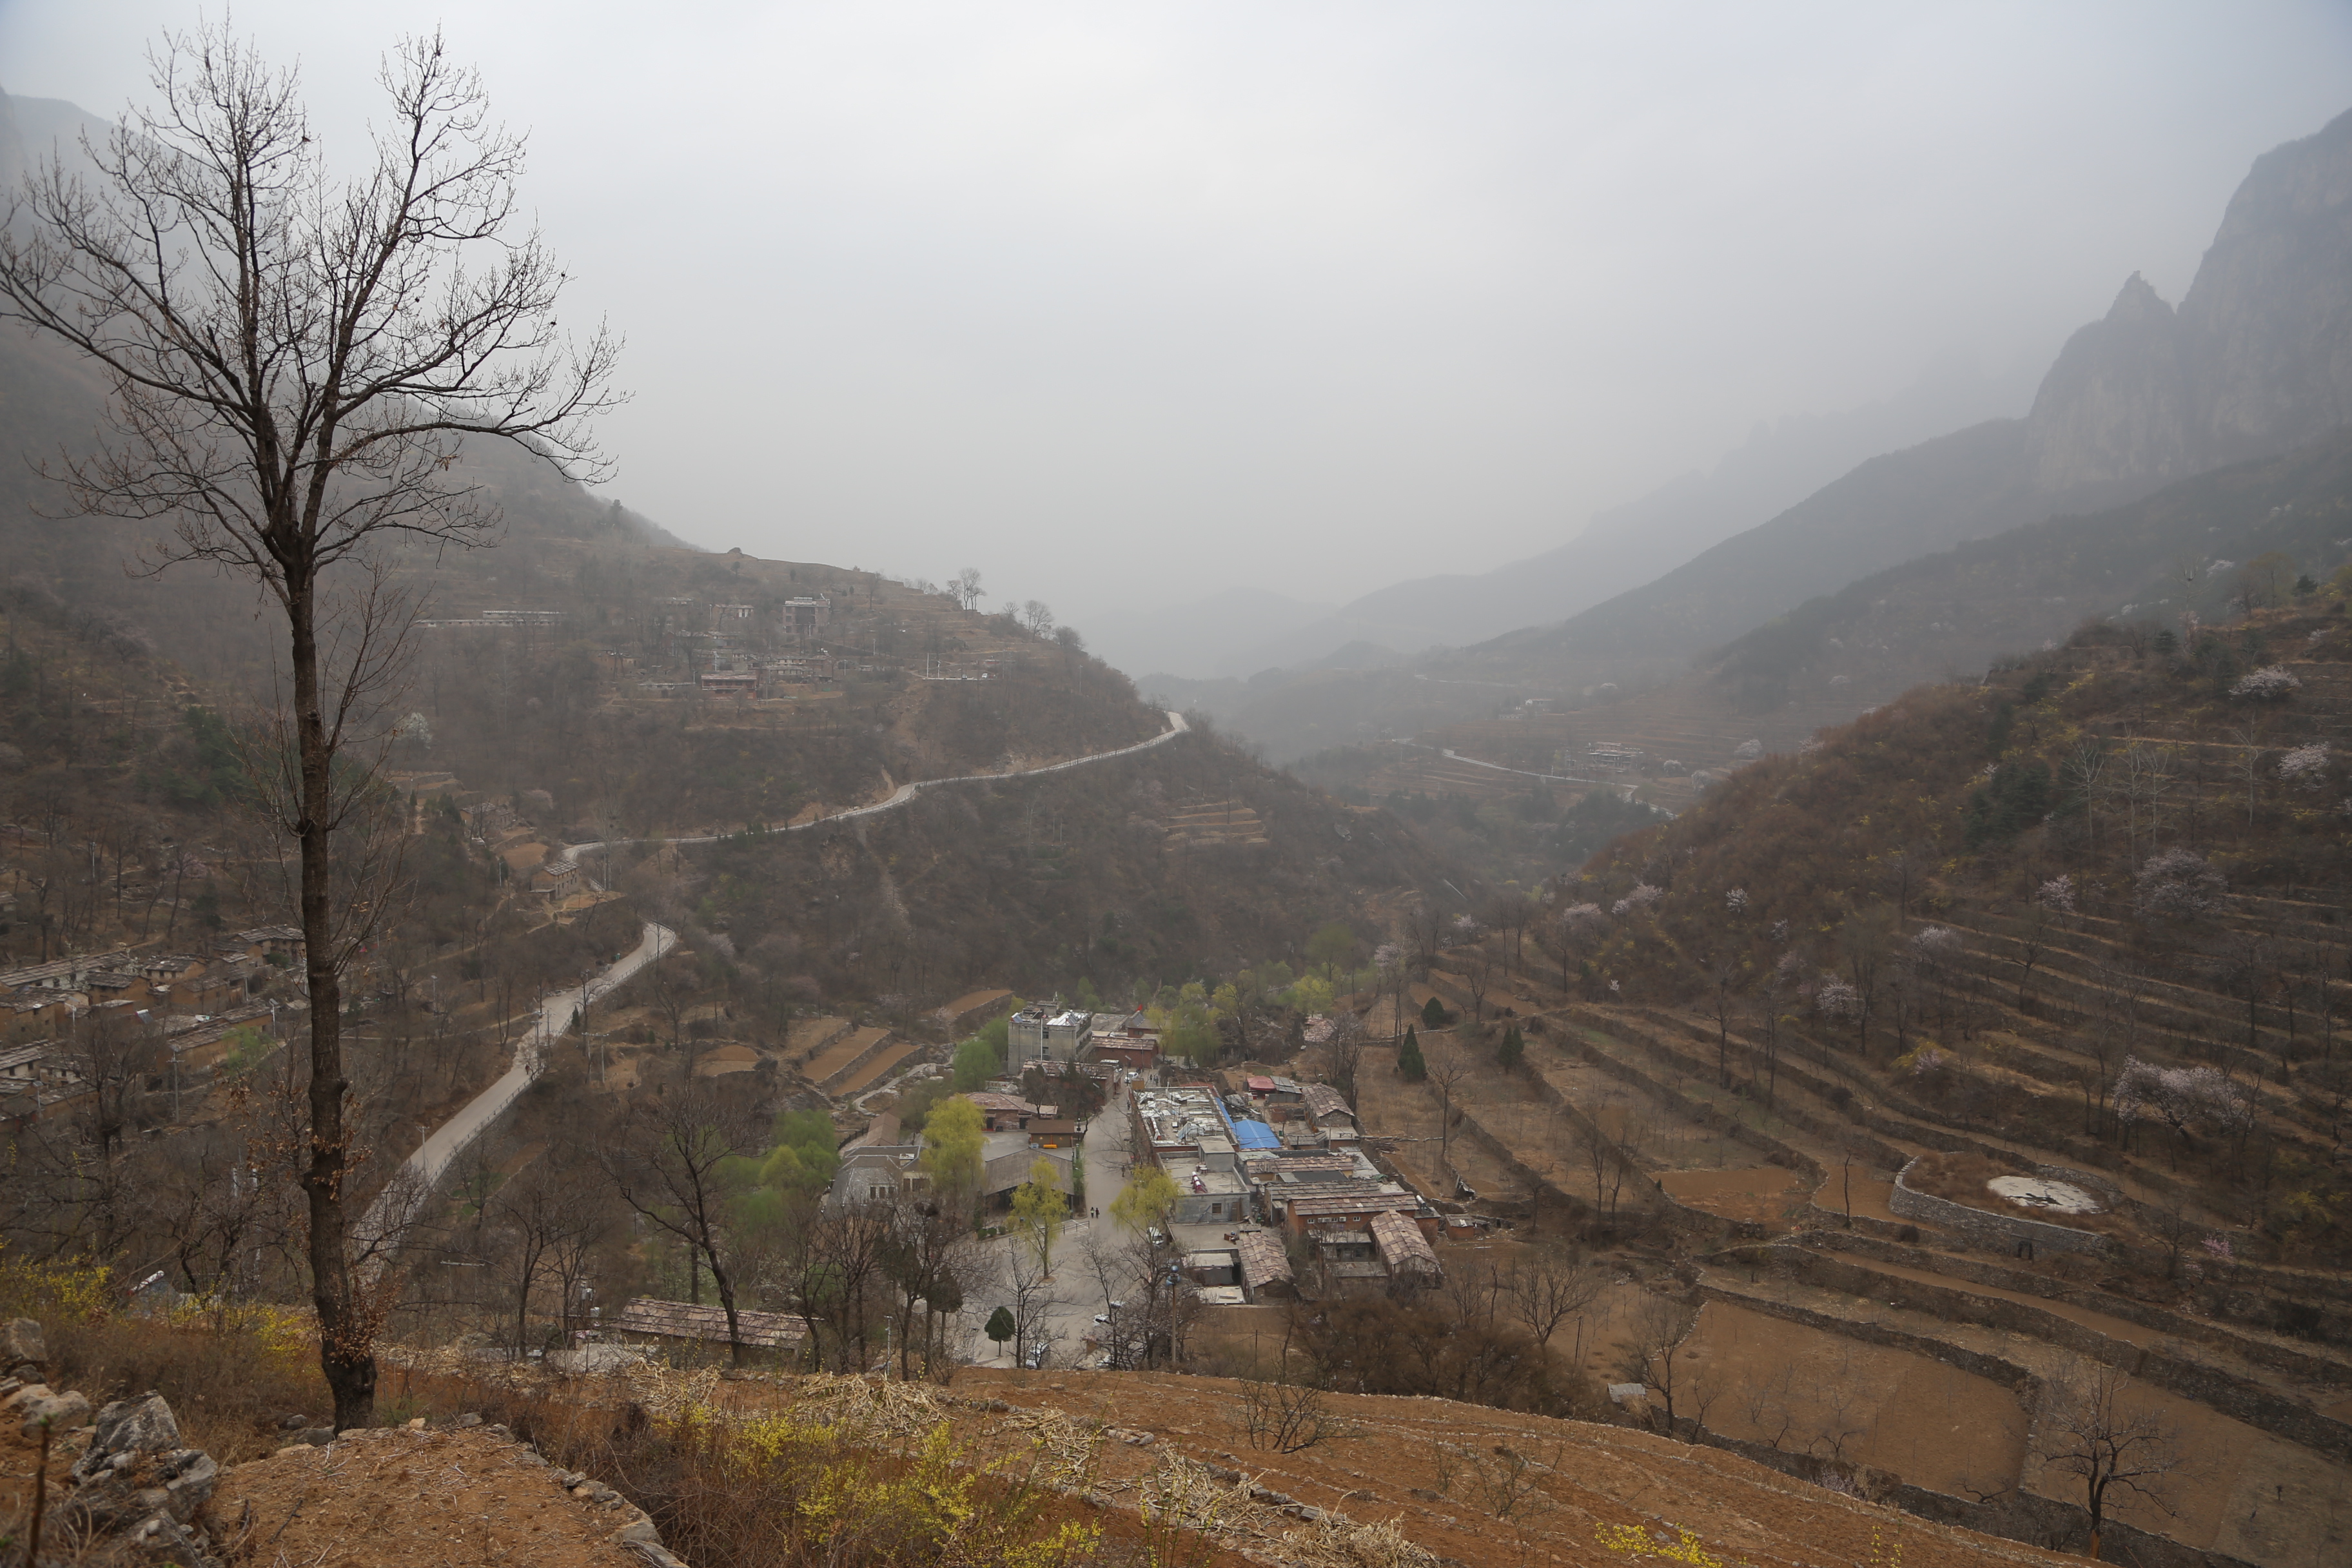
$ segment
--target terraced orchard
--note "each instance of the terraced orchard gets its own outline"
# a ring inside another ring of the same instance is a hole
[[[1504,1179],[1479,1202],[1497,1216],[1675,1259],[1706,1306],[1688,1332],[1675,1418],[1749,1453],[1831,1457],[1899,1478],[1906,1507],[2032,1540],[2065,1538],[2053,1510],[2080,1507],[2083,1484],[2054,1458],[2063,1385],[2101,1366],[2133,1380],[2117,1410],[2142,1412],[2182,1457],[2151,1500],[2118,1496],[2105,1524],[2145,1531],[2139,1559],[2290,1563],[2352,1561],[2352,1184],[2342,1157],[2348,1071],[2341,1025],[2352,991],[2352,789],[2343,748],[2352,718],[2352,628],[2338,601],[2313,595],[2219,633],[2101,626],[1969,686],[1922,689],[1802,750],[1745,767],[1671,823],[1628,837],[1547,888],[1528,944],[1496,932],[1439,955],[1429,977],[1479,1059],[1451,1089],[1451,1147]],[[1394,1121],[1401,1160],[1433,1164],[1437,1090],[1424,1084],[1366,1093],[1369,1132],[1391,1100],[1426,1102]],[[1527,1040],[1515,1071],[1495,1058],[1506,1022]]]

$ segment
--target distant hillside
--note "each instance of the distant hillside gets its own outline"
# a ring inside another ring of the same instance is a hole
[[[2351,1070],[2334,1037],[2345,1001],[2341,928],[2351,916],[2344,742],[2352,732],[2352,628],[2341,593],[2305,595],[2237,629],[2184,638],[2100,626],[1976,685],[1918,688],[1807,751],[1748,766],[1669,825],[1619,841],[1559,886],[1560,905],[1595,904],[1574,931],[1591,984],[1634,1003],[1722,1001],[1728,1019],[1752,1039],[1769,1031],[1768,1013],[1851,1055],[1856,1072],[1954,1125],[1989,1130],[2168,1189],[2177,1177],[2217,1213],[2242,1215],[2239,1255],[2340,1267],[2352,1251],[2336,1142]],[[2131,1056],[2163,1068],[2212,1066],[2232,1087],[2203,1109],[2175,1102],[2165,1129],[2126,1068]],[[2222,1101],[2252,1109],[2252,1123],[2215,1135]],[[2273,1175],[2246,1184],[2250,1158]]]
[[[1433,672],[1490,678],[1652,665],[1688,655],[1843,584],[1910,557],[2064,512],[2097,510],[2222,464],[2304,445],[2352,418],[2352,113],[2315,134],[2263,155],[2233,197],[2180,310],[2173,312],[2137,274],[2126,282],[2106,317],[2069,339],[2023,421],[1997,421],[1872,460],[1773,521],[1728,541],[1654,582],[1546,630],[1519,633],[1432,663]]]
[[[1484,573],[1431,575],[1400,583],[1357,599],[1318,621],[1271,629],[1217,648],[1213,673],[1245,676],[1274,667],[1318,667],[1342,646],[1360,639],[1407,652],[1482,642],[1503,631],[1552,623],[1649,580],[1798,501],[1874,453],[1898,448],[2023,399],[2025,393],[1990,382],[1969,367],[1947,363],[1892,397],[1833,414],[1790,416],[1757,427],[1746,442],[1705,469],[1686,473],[1635,500],[1596,513],[1575,537],[1551,550]]]
[[[2177,627],[2187,612],[2218,623],[2251,593],[2255,603],[2274,602],[2299,574],[2325,581],[2352,552],[2352,436],[2338,435],[2301,451],[2223,469],[2171,486],[2147,499],[2091,516],[2053,520],[1904,563],[1807,604],[1710,656],[1708,683],[1747,712],[1835,700],[1841,691],[1857,709],[1948,671],[1976,670],[2001,654],[2027,650],[2064,636],[2088,616]]]
[[[1675,681],[1692,658],[1822,595],[1911,559],[2057,516],[2101,511],[2221,465],[2294,449],[2341,426],[2352,407],[2352,113],[2315,134],[2263,155],[2233,197],[2187,297],[2177,313],[2136,276],[2126,281],[2107,316],[2076,332],[2052,365],[2025,419],[1991,421],[1872,458],[1761,525],[1726,540],[1654,581],[1559,622],[1419,660],[1410,674],[1456,684],[1433,691],[1388,673],[1303,684],[1293,693],[1263,688],[1228,713],[1234,729],[1283,755],[1317,748],[1297,744],[1310,727],[1320,744],[1363,741],[1430,724],[1433,706],[1453,720],[1473,719],[1528,695],[1585,701],[1605,684],[1622,691]]]

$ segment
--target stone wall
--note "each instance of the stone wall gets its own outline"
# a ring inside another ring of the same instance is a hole
[[[1717,1260],[1766,1268],[1778,1275],[1865,1301],[1885,1300],[1902,1308],[2014,1332],[2111,1366],[2254,1427],[2352,1465],[2352,1425],[2172,1348],[2138,1346],[2027,1303],[1971,1294],[1956,1282],[1950,1287],[1883,1275],[1808,1247],[1780,1245],[1733,1248],[1717,1255]],[[1869,1342],[1911,1348],[2011,1387],[2014,1376],[2032,1378],[2025,1369],[1885,1325],[1791,1308],[1702,1283],[1702,1289],[1748,1310],[1769,1312]]]
[[[1808,1244],[1912,1268],[1923,1268],[1953,1279],[2050,1299],[2062,1299],[2137,1324],[2184,1342],[2216,1345],[2248,1362],[2320,1384],[2352,1390],[2352,1366],[2342,1361],[2241,1332],[2214,1319],[2193,1317],[2095,1288],[1958,1255],[1930,1253],[1867,1237],[1823,1230],[1808,1237]]]
[[[2099,1252],[2108,1249],[2108,1239],[2100,1234],[2031,1219],[1992,1213],[1917,1191],[1906,1184],[1916,1158],[1895,1178],[1888,1206],[1896,1215],[1958,1235],[1979,1244],[2014,1252],[2022,1243],[2054,1251]]]
[[[2014,1490],[1980,1503],[1903,1482],[1900,1477],[1865,1466],[1845,1465],[1700,1428],[1696,1441],[1734,1453],[1775,1471],[1872,1502],[1885,1504],[1927,1520],[2059,1552],[2076,1552],[2087,1548],[2090,1524],[2087,1510],[2079,1505]],[[2102,1529],[2103,1555],[2106,1560],[2139,1564],[2141,1568],[2252,1568],[2242,1559],[2221,1552],[2200,1549],[2109,1519]]]

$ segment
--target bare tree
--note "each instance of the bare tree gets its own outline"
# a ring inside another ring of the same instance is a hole
[[[1441,1101],[1441,1163],[1451,1174],[1450,1142],[1453,1120],[1452,1104],[1454,1089],[1474,1072],[1475,1063],[1454,1034],[1433,1035],[1424,1051],[1427,1082],[1435,1089]]]
[[[966,612],[974,611],[982,595],[982,575],[979,569],[968,566],[960,570],[949,586],[949,593]]]
[[[1728,1022],[1733,1010],[1733,986],[1740,973],[1740,966],[1735,959],[1725,957],[1711,962],[1706,970],[1712,1005],[1718,1028],[1718,1084],[1727,1089],[1733,1085],[1728,1062]]]
[[[2097,814],[2102,797],[2107,793],[2105,752],[2100,741],[2086,737],[2071,749],[2059,763],[2059,778],[2084,802],[2087,851],[2095,855],[2095,835]]]
[[[602,1228],[602,1217],[579,1171],[570,1168],[562,1154],[551,1149],[502,1185],[485,1208],[494,1245],[484,1247],[484,1259],[504,1284],[514,1311],[514,1356],[519,1362],[528,1351],[532,1301],[551,1281],[558,1287],[558,1321],[567,1318],[575,1268],[563,1267],[579,1257]]]
[[[1243,1380],[1240,1424],[1251,1447],[1286,1455],[1353,1436],[1352,1426],[1331,1405],[1328,1391],[1313,1381],[1295,1377],[1290,1354],[1290,1329],[1286,1326],[1275,1376],[1254,1375]]]
[[[1482,1019],[1484,1000],[1497,978],[1503,963],[1482,941],[1474,937],[1466,951],[1461,953],[1462,973],[1471,1005],[1471,1018],[1474,1024]]]
[[[2156,1405],[2132,1398],[2130,1375],[2113,1367],[2077,1359],[2044,1384],[2040,1418],[2034,1425],[2034,1445],[2045,1462],[2082,1481],[2090,1524],[2089,1558],[2100,1558],[2100,1539],[2112,1496],[2119,1489],[2170,1513],[2168,1499],[2171,1479],[2184,1464],[2179,1433]]]
[[[554,310],[564,275],[519,216],[522,142],[488,121],[479,81],[446,58],[438,37],[404,42],[381,74],[391,111],[366,178],[337,187],[298,101],[295,73],[271,69],[223,27],[166,37],[152,66],[160,109],[131,111],[91,155],[100,172],[95,188],[53,158],[10,206],[0,247],[0,311],[93,359],[110,382],[113,436],[95,456],[65,459],[63,473],[82,512],[171,525],[149,565],[196,561],[260,584],[285,616],[292,699],[285,827],[298,842],[310,1029],[309,1216],[313,1298],[338,1428],[368,1424],[374,1391],[373,1325],[346,1245],[353,1159],[341,1039],[341,973],[384,903],[339,888],[336,837],[371,791],[349,754],[366,742],[409,627],[406,603],[370,567],[374,546],[405,538],[436,547],[487,542],[497,514],[451,466],[468,434],[512,440],[575,478],[599,472],[585,419],[606,405],[617,344],[604,333],[575,353],[559,331]]]
[[[740,1339],[736,1289],[725,1252],[731,1192],[720,1174],[725,1163],[757,1151],[757,1130],[741,1094],[715,1086],[713,1079],[685,1078],[651,1098],[637,1097],[596,1151],[598,1162],[623,1202],[653,1226],[674,1237],[687,1247],[690,1268],[708,1266],[727,1320],[731,1356],[739,1366],[746,1350]]]
[[[1538,1246],[1513,1263],[1503,1278],[1512,1316],[1526,1329],[1539,1347],[1548,1350],[1549,1340],[1563,1323],[1572,1319],[1579,1321],[1578,1354],[1581,1358],[1581,1319],[1603,1289],[1607,1279],[1601,1271],[1588,1265],[1571,1249]]]
[[[2265,771],[2263,765],[2267,758],[2260,726],[2232,727],[2228,732],[2237,743],[2237,749],[2228,759],[2227,765],[2231,774],[2243,779],[2245,784],[2247,821],[2249,828],[2252,826],[2258,802],[2258,787]]]
[[[1632,1380],[1643,1383],[1656,1393],[1664,1415],[1665,1436],[1679,1435],[1677,1399],[1687,1405],[1695,1380],[1678,1350],[1696,1321],[1696,1310],[1687,1303],[1664,1296],[1645,1293],[1632,1311],[1622,1358],[1622,1369]]]

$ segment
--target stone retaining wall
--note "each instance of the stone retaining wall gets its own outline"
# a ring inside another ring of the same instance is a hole
[[[1811,1247],[1779,1245],[1730,1248],[1716,1258],[1744,1266],[1765,1268],[1801,1283],[1853,1297],[2017,1333],[2111,1366],[2261,1430],[2344,1463],[2352,1464],[2352,1426],[2220,1368],[2196,1361],[2175,1350],[2138,1346],[2030,1304],[1972,1294],[1962,1289],[1880,1274]],[[1748,1297],[1703,1284],[1731,1303],[1780,1315],[1873,1342],[1901,1345],[1975,1372],[1969,1357],[2032,1377],[2024,1369],[1900,1330]],[[2006,1377],[1989,1371],[1979,1373],[2007,1384]]]
[[[1917,1191],[1907,1184],[1907,1176],[1916,1160],[1906,1163],[1895,1178],[1888,1206],[1893,1213],[1958,1235],[1979,1243],[2014,1251],[2021,1243],[2054,1251],[2101,1252],[2108,1248],[2108,1238],[2099,1234],[2040,1221],[1992,1213]]]
[[[2237,1332],[2218,1321],[2187,1316],[2153,1304],[2085,1286],[2071,1286],[2044,1275],[1957,1256],[1924,1253],[1914,1247],[1890,1244],[1874,1236],[1859,1237],[1831,1231],[1815,1231],[1806,1236],[1807,1244],[1934,1272],[1952,1279],[2049,1299],[2063,1299],[2184,1341],[2218,1345],[2250,1363],[2321,1384],[2352,1389],[2352,1364]]]
[[[1868,1467],[1843,1465],[1700,1428],[1697,1442],[1731,1452],[1780,1473],[1895,1508],[1929,1521],[2059,1552],[2074,1552],[2087,1548],[2090,1524],[2087,1510],[2077,1505],[2013,1489],[1985,1503],[1966,1500],[1904,1482],[1900,1477]],[[2191,1546],[2110,1520],[2102,1526],[2103,1555],[2113,1561],[2135,1563],[2143,1568],[2253,1568],[2242,1558]]]

